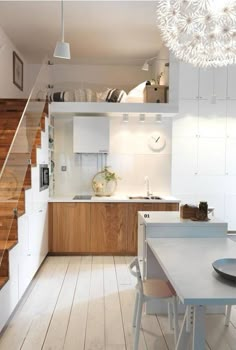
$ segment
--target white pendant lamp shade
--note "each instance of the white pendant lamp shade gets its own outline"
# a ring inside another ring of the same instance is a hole
[[[70,51],[70,44],[66,42],[64,42],[64,17],[63,4],[63,0],[61,2],[61,41],[58,41],[56,45],[56,47],[54,51],[54,57],[66,59],[70,59],[71,58]]]
[[[144,71],[149,71],[149,65],[147,61],[143,64],[142,69]]]
[[[64,42],[60,41],[58,41],[56,45],[56,47],[54,51],[54,57],[60,58],[69,59],[71,58],[70,53],[70,47],[69,43]]]
[[[196,66],[205,67],[211,66],[215,67],[220,66],[224,66],[236,63],[236,0],[158,0],[157,4],[157,21],[163,40],[166,45],[175,55],[178,58]]]

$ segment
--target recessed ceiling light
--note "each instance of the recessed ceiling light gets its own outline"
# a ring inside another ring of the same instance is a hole
[[[145,114],[140,114],[139,118],[139,122],[142,122],[142,124],[145,120]]]
[[[128,114],[124,113],[126,114],[123,114],[123,120],[122,121],[127,123],[129,120],[129,118]]]

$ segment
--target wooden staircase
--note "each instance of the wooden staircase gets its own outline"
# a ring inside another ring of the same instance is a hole
[[[31,162],[27,166],[27,170],[25,169],[26,165],[26,157],[22,154],[22,159],[19,153],[14,156],[14,153],[9,160],[10,164],[9,177],[7,171],[4,180],[0,182],[0,197],[2,200],[0,203],[0,258],[2,255],[2,263],[0,259],[0,290],[9,279],[9,250],[13,248],[17,243],[18,241],[17,218],[25,213],[25,191],[31,187],[31,167],[37,165],[37,148],[41,146],[41,130],[45,131],[45,118],[48,112],[46,102],[45,108],[42,114],[40,122],[35,125],[29,125],[29,127],[35,136],[34,137],[31,155]],[[0,99],[0,171],[1,169],[10,147],[18,125],[25,107],[27,100],[17,99]],[[23,186],[14,184],[14,175],[17,171],[17,174],[22,174]],[[3,201],[5,197],[7,201]]]

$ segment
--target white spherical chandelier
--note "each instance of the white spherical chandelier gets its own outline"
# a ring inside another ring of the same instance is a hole
[[[157,24],[161,32],[161,35],[165,44],[175,55],[179,59],[190,63],[196,66],[205,67],[213,66],[211,67],[223,66],[236,63],[236,1],[230,0],[159,0],[157,7]]]

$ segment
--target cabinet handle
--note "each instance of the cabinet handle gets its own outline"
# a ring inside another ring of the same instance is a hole
[[[43,212],[42,208],[40,211],[39,209],[39,212]]]

